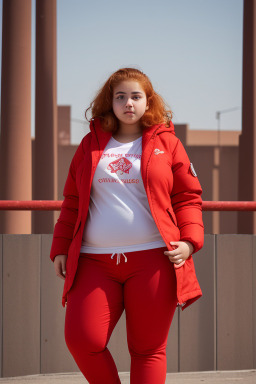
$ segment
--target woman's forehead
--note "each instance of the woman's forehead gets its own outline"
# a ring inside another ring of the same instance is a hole
[[[119,92],[126,93],[145,93],[143,88],[139,82],[135,80],[124,80],[126,81],[122,81],[115,86],[114,87],[114,92],[115,94]]]

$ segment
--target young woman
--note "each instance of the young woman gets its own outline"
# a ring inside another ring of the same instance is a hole
[[[128,345],[131,357],[130,383],[135,384],[164,384],[166,376],[166,346],[168,333],[176,307],[180,305],[183,309],[202,295],[195,273],[192,257],[203,245],[204,229],[202,219],[201,196],[202,190],[194,169],[180,140],[176,137],[171,119],[172,115],[161,98],[154,90],[148,77],[138,69],[124,68],[111,75],[87,110],[91,109],[90,132],[83,139],[72,160],[64,190],[64,199],[59,218],[54,231],[51,255],[57,275],[65,280],[62,304],[67,305],[65,323],[65,339],[68,347],[82,373],[90,384],[111,384],[120,383],[117,369],[107,346],[111,334],[123,311],[126,315]]]

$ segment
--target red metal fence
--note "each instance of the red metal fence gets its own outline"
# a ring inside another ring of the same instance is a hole
[[[0,200],[0,210],[44,210],[42,211],[48,210],[50,211],[55,210],[57,211],[61,209],[62,201],[46,200],[23,201],[5,200]],[[203,201],[202,208],[205,211],[256,211],[256,201]]]

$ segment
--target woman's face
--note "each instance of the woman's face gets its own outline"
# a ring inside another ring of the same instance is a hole
[[[138,125],[141,118],[144,114],[147,109],[147,100],[146,95],[144,91],[139,82],[132,80],[124,81],[115,86],[113,90],[113,101],[112,103],[113,111],[118,120],[120,124],[129,125]]]

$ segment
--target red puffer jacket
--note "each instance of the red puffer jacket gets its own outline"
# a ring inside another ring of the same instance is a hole
[[[204,239],[204,228],[202,218],[202,189],[185,150],[179,139],[175,136],[173,123],[170,123],[169,129],[163,124],[155,125],[143,131],[142,144],[141,173],[151,212],[159,231],[169,250],[173,249],[169,241],[190,241],[194,247],[194,253],[202,248]],[[53,262],[56,255],[62,254],[67,255],[66,274],[62,300],[62,305],[65,306],[68,292],[72,286],[77,268],[84,227],[89,207],[91,185],[95,170],[105,147],[111,137],[111,133],[102,131],[99,119],[94,119],[90,125],[91,132],[84,137],[77,150],[72,160],[63,193],[64,199],[59,218],[55,226],[50,257]],[[175,267],[177,286],[177,297],[178,303],[183,309],[203,295],[196,277],[192,254],[183,265]]]

